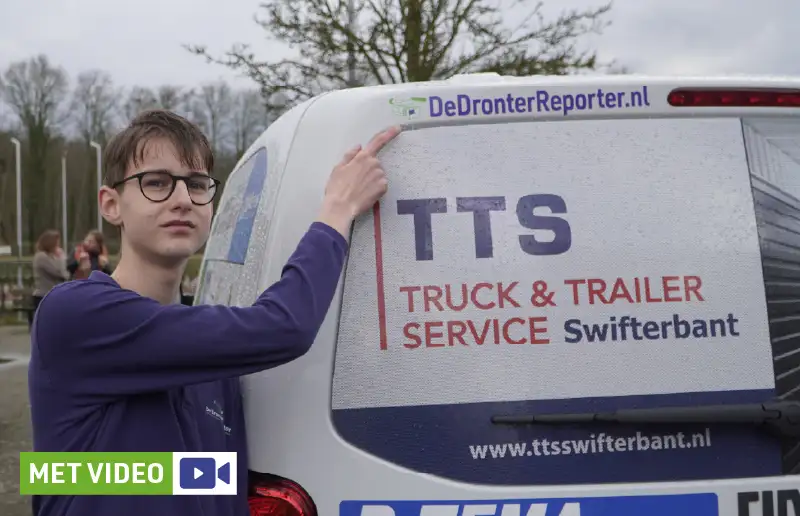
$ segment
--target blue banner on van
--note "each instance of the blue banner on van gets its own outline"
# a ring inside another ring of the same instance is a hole
[[[545,499],[467,500],[433,501],[343,501],[340,505],[340,516],[457,516],[471,514],[502,516],[513,515],[564,516],[717,516],[719,512],[717,495],[713,493],[612,497]]]
[[[496,485],[532,485],[622,482],[661,482],[777,475],[781,473],[780,442],[760,429],[746,425],[621,425],[596,423],[589,425],[495,425],[491,420],[494,415],[608,412],[621,409],[650,408],[700,404],[759,403],[771,394],[763,391],[733,391],[728,393],[698,393],[518,402],[494,402],[445,405],[351,409],[333,411],[333,421],[338,431],[349,442],[367,452],[404,467],[457,481]]]

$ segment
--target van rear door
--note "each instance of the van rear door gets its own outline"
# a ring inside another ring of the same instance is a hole
[[[797,439],[782,439],[747,424],[643,424],[583,423],[550,425],[496,424],[493,416],[610,412],[622,409],[706,406],[800,399],[800,121],[791,118],[758,120],[725,117],[582,120],[431,126],[403,133],[381,159],[391,176],[391,189],[369,218],[356,225],[345,280],[332,391],[333,424],[340,437],[363,451],[409,469],[459,482],[499,486],[676,481],[756,477],[798,473],[800,450]]]

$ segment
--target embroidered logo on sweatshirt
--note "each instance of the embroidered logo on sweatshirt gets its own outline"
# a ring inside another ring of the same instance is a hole
[[[223,429],[226,435],[231,435],[231,427],[225,425],[224,416],[224,411],[220,405],[217,400],[213,400],[210,407],[206,404],[205,410],[205,414],[210,417],[214,418],[222,423]]]

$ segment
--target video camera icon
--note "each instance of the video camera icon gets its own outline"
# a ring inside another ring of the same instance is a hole
[[[236,495],[238,490],[238,479],[237,452],[174,452],[172,466],[172,482],[174,495]]]
[[[214,458],[206,457],[189,457],[180,460],[180,488],[185,489],[211,490],[216,487],[217,479],[230,485],[230,472],[231,466],[230,462],[226,462],[217,468],[217,462]]]

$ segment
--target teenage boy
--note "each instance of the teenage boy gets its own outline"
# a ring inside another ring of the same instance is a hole
[[[244,419],[237,377],[290,362],[308,352],[332,300],[343,267],[351,224],[356,216],[371,208],[387,190],[387,178],[376,155],[400,131],[397,127],[378,134],[364,147],[351,149],[331,173],[317,221],[312,224],[284,268],[281,279],[262,294],[252,307],[188,306],[179,304],[181,279],[188,259],[204,245],[210,233],[212,205],[220,183],[210,175],[215,161],[208,140],[196,126],[171,112],[158,110],[144,113],[113,138],[105,150],[105,180],[98,197],[104,219],[121,229],[121,258],[112,275],[94,270],[89,278],[58,285],[42,300],[33,327],[29,382],[35,451],[170,451],[238,451],[239,496],[37,496],[32,503],[37,516],[142,515],[245,516],[249,513],[246,500],[247,456]],[[224,414],[224,423],[205,414],[206,405]]]

